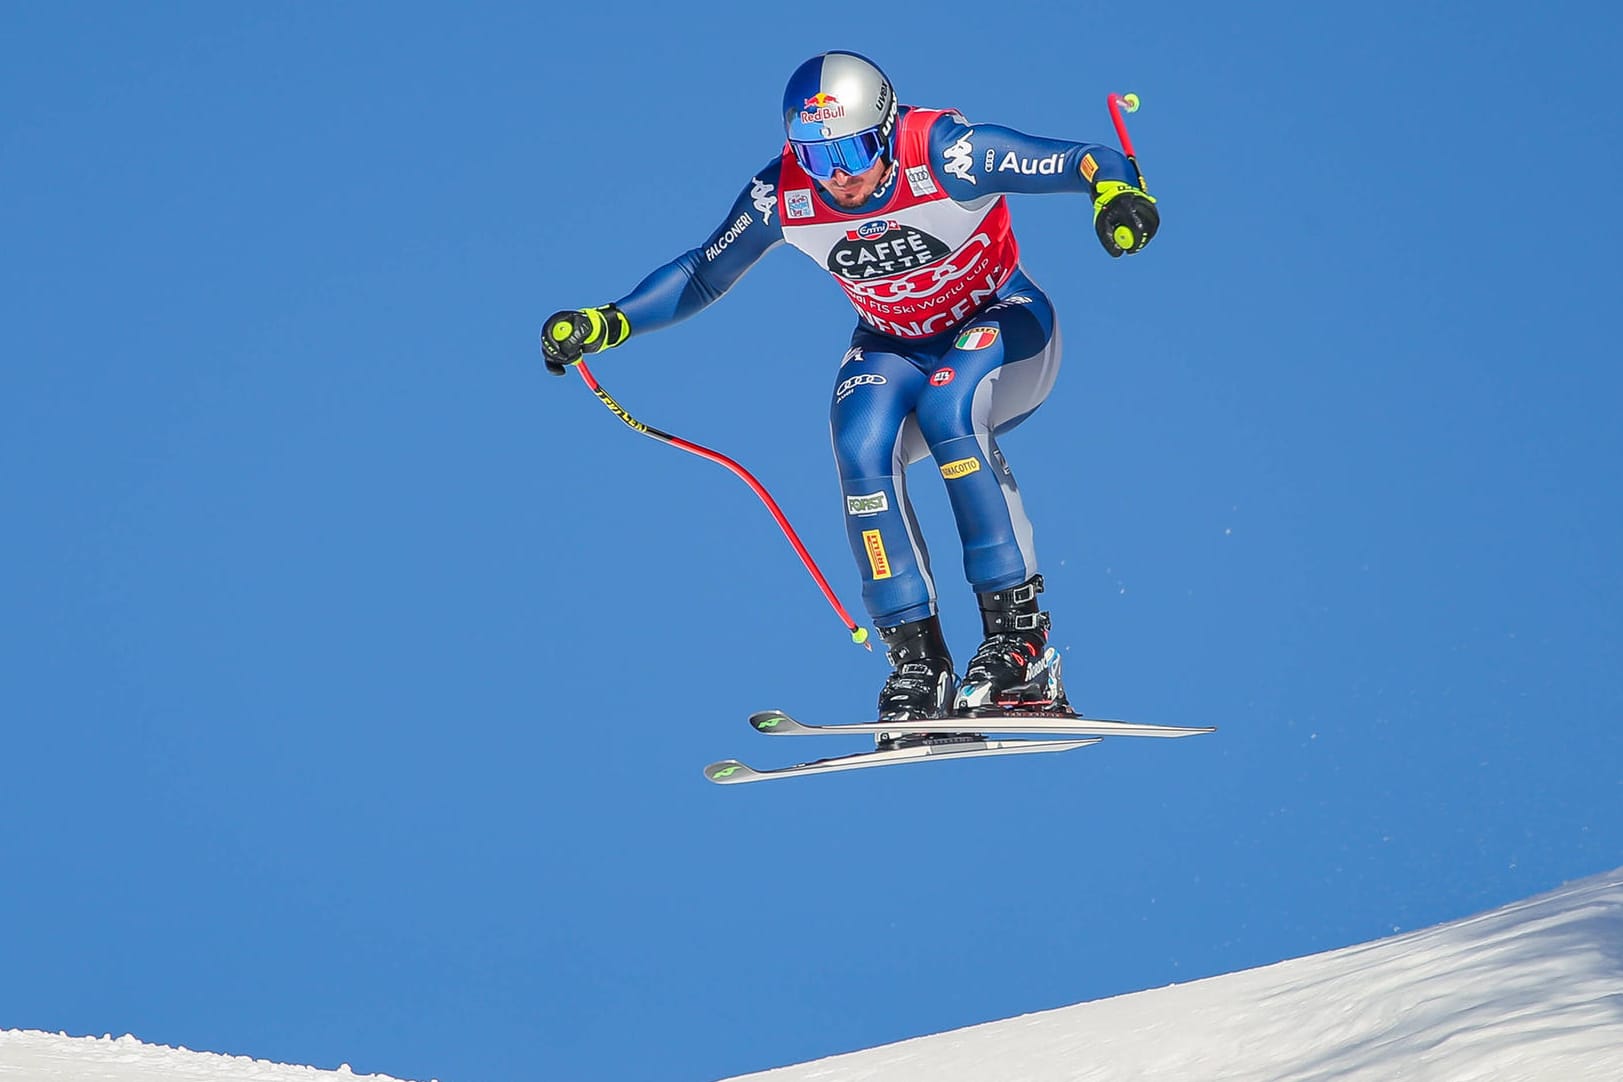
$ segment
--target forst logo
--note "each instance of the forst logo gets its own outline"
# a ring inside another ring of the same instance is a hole
[[[837,243],[829,253],[826,266],[831,273],[848,282],[861,282],[867,279],[896,275],[927,266],[951,255],[950,247],[939,239],[914,227],[893,221],[883,220],[863,224],[855,230],[848,230],[844,239]]]
[[[887,496],[882,490],[871,494],[846,496],[847,513],[852,516],[867,516],[881,513],[887,511],[889,507]]]

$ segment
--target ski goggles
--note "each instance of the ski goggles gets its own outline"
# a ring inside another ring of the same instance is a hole
[[[864,172],[877,162],[885,149],[885,141],[876,127],[852,135],[814,142],[790,141],[797,163],[812,177],[821,180],[831,180],[837,170],[853,175]]]

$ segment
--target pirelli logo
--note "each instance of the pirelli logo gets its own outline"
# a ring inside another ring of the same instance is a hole
[[[871,568],[874,580],[891,578],[892,572],[880,531],[876,530],[865,530],[862,534],[865,549]]]
[[[943,477],[949,480],[960,478],[981,470],[981,464],[978,458],[971,457],[954,461],[941,466],[940,471]]]

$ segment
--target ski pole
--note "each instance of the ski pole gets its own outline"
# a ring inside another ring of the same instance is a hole
[[[1147,186],[1137,162],[1135,152],[1122,115],[1123,111],[1134,114],[1139,107],[1140,101],[1136,93],[1120,94],[1110,93],[1107,100],[1109,110],[1125,155],[1134,172],[1141,190],[1147,192]]]
[[[584,362],[580,361],[574,364],[588,387],[608,409],[635,431],[723,466],[745,482],[767,508],[829,603],[851,634],[852,641],[871,651],[867,628],[857,624],[842,605],[808,551],[775,501],[760,482],[741,465],[724,455],[646,424],[631,415],[603,389]]]

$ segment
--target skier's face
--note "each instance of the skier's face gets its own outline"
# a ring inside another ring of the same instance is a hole
[[[841,207],[856,207],[868,200],[884,181],[891,164],[882,156],[865,171],[854,175],[837,168],[832,179],[817,181],[834,199]]]

